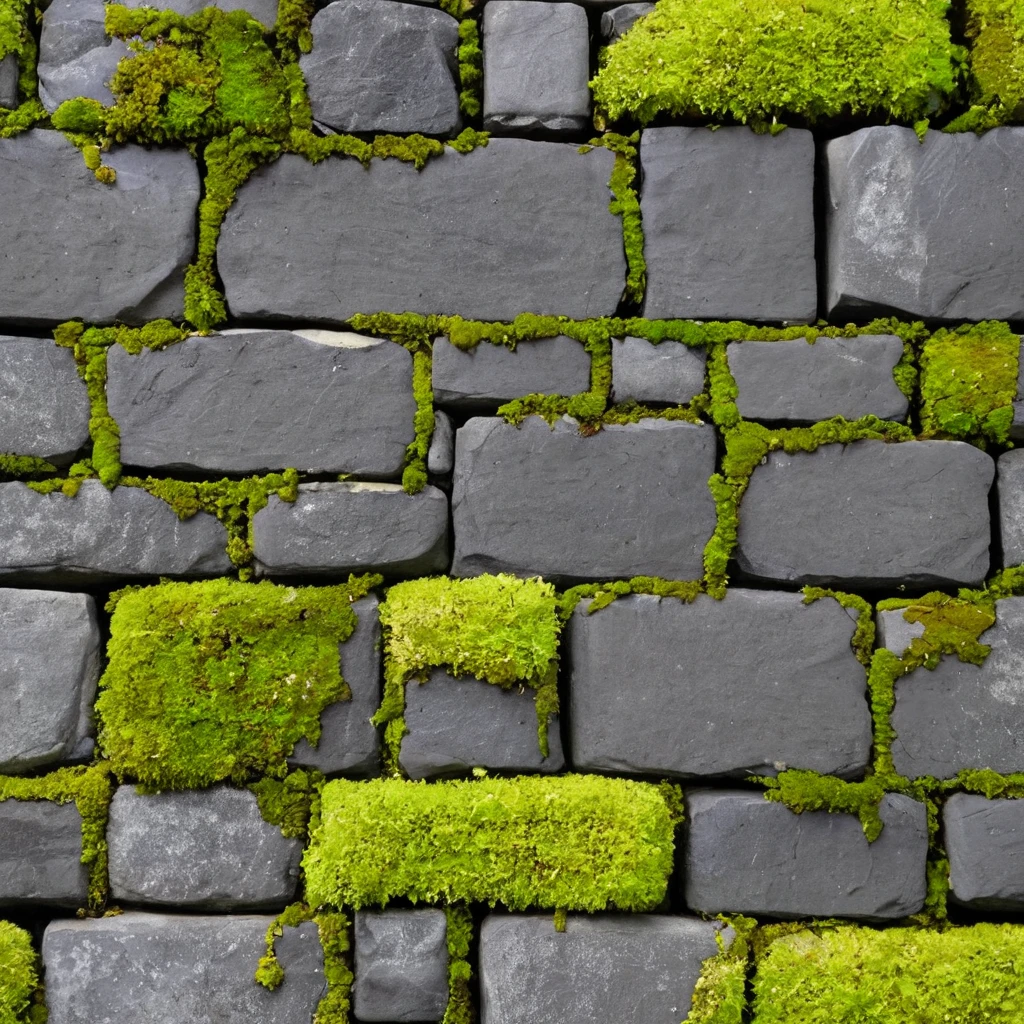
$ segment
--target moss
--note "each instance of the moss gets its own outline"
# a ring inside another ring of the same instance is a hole
[[[299,769],[288,774],[282,779],[267,777],[259,780],[248,787],[256,796],[260,813],[264,820],[279,827],[285,837],[306,840],[313,802],[317,796],[324,777],[317,771]]]
[[[869,666],[874,648],[875,634],[874,610],[871,604],[859,596],[819,587],[808,586],[803,589],[804,604],[809,604],[824,598],[831,598],[837,601],[842,607],[857,613],[857,624],[851,642],[851,646],[858,660],[865,666]]]
[[[312,36],[310,27],[315,7],[314,0],[278,0],[277,17],[274,27],[274,35],[279,50],[291,57],[293,63],[301,53],[309,53],[312,49]]]
[[[45,1006],[42,1001],[42,992],[37,954],[33,948],[30,933],[9,922],[0,920],[0,1021],[4,1024],[43,1024],[46,1019]]]
[[[721,932],[716,935],[719,953],[704,960],[700,975],[695,984],[689,1013],[685,1020],[690,1024],[741,1024],[746,1019],[747,1001],[746,987],[751,955],[750,938],[757,924],[755,919],[738,916],[720,919],[734,930],[736,936],[728,947]]]
[[[45,459],[33,456],[21,456],[13,454],[0,454],[0,478],[19,479],[34,478],[57,472],[56,467]]]
[[[34,100],[36,96],[35,70],[37,57],[37,46],[30,21],[36,14],[36,8],[33,0],[0,0],[0,61],[12,54],[18,62],[19,72],[18,91],[22,97],[30,101]],[[0,129],[6,126],[0,125]]]
[[[38,100],[31,100],[10,111],[0,108],[0,139],[12,138],[34,127],[46,119],[47,113]]]
[[[812,771],[791,769],[780,773],[776,778],[758,778],[766,786],[765,799],[782,803],[794,812],[815,811],[857,814],[868,842],[873,842],[881,833],[883,825],[878,811],[886,789],[878,779],[871,777],[861,782],[850,782],[830,776],[824,776]]]
[[[592,614],[608,606],[618,598],[634,594],[646,594],[664,598],[674,598],[691,604],[702,591],[701,581],[679,581],[647,576],[638,576],[625,581],[583,584],[573,587],[559,595],[557,602],[558,616],[562,622],[567,622],[582,599],[592,599],[586,614]]]
[[[721,429],[729,429],[735,426],[741,421],[737,403],[739,389],[728,363],[726,343],[718,343],[709,347],[707,354],[707,391],[709,402],[708,412],[713,422]]]
[[[413,355],[413,393],[416,406],[414,417],[414,439],[407,448],[402,481],[404,490],[410,494],[419,493],[427,484],[427,459],[434,428],[432,373],[432,356],[430,348],[415,351]]]
[[[924,626],[923,635],[913,638],[907,650],[902,653],[901,659],[908,670],[923,665],[928,668],[936,668],[943,654],[954,654],[963,662],[981,666],[991,649],[980,641],[980,636],[996,622],[995,603],[983,596],[971,599],[964,596],[955,598],[940,592],[933,592],[911,600],[891,599],[878,602],[879,611],[902,610],[905,621]]]
[[[474,1013],[470,987],[472,972],[469,957],[473,931],[473,918],[468,906],[446,906],[446,940],[448,955],[449,1000],[441,1024],[473,1024]]]
[[[715,472],[707,483],[716,507],[716,522],[715,529],[704,548],[703,561],[707,592],[718,600],[724,598],[729,578],[728,565],[737,542],[739,524],[738,511],[739,501],[747,484],[747,478],[729,479]]]
[[[460,90],[459,95],[460,111],[467,117],[475,118],[481,113],[482,105],[483,70],[483,55],[478,24],[473,16],[460,18],[458,30],[459,39],[458,54]]]
[[[999,124],[1019,122],[1024,116],[1024,5],[1019,0],[967,0],[964,8],[965,16],[964,33],[970,45],[969,74],[969,97],[972,102],[969,128],[993,127]]]

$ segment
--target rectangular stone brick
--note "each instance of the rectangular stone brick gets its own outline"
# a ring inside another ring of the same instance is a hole
[[[616,403],[632,400],[642,403],[686,404],[703,391],[705,380],[706,350],[668,341],[656,345],[636,336],[612,341],[613,393]]]
[[[980,909],[1017,912],[1024,910],[1024,876],[1020,868],[1024,854],[1024,799],[989,799],[976,794],[954,793],[946,802],[942,810],[943,844],[949,860],[949,877],[952,898],[955,902]]]
[[[84,907],[87,899],[89,877],[88,866],[82,863],[82,819],[74,803],[60,804],[48,801],[0,800],[0,906],[45,906]]]

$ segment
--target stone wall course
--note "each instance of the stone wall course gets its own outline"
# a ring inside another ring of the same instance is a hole
[[[82,863],[82,819],[75,804],[59,804],[47,801],[6,799],[0,802],[0,907],[51,906],[72,908],[85,907],[89,881],[88,866]]]

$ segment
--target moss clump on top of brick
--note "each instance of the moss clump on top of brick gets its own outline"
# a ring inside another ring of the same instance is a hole
[[[37,956],[32,946],[31,937],[28,932],[7,921],[0,920],[0,1023],[5,1024],[42,1024],[46,1019],[46,1008],[37,998],[39,987],[39,977],[37,969]]]

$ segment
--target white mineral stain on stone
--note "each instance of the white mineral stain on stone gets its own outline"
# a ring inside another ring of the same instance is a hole
[[[364,336],[349,332],[339,332],[321,329],[308,329],[291,332],[299,337],[317,344],[343,348],[358,349],[374,347],[382,343],[382,340]]]

